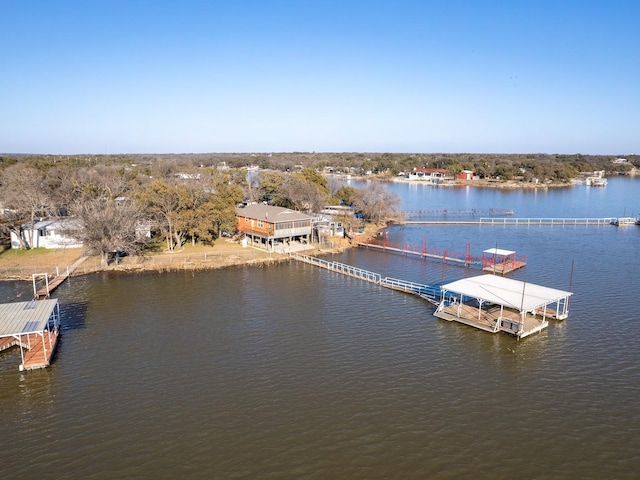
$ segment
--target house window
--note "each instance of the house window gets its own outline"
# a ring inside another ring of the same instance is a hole
[[[47,233],[45,229],[39,229],[38,232],[39,236],[41,236],[42,237],[47,235]]]
[[[258,227],[262,228],[263,226],[263,221],[261,220],[257,220]]]

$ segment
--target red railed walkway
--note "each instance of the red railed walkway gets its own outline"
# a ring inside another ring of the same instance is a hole
[[[526,257],[511,255],[507,257],[479,256],[470,254],[471,245],[467,243],[467,252],[463,254],[458,252],[423,246],[423,247],[407,244],[402,244],[383,240],[371,239],[367,241],[358,242],[358,246],[368,248],[402,254],[416,256],[421,258],[434,259],[443,261],[466,267],[473,267],[480,268],[484,271],[503,275],[509,273],[526,265]]]

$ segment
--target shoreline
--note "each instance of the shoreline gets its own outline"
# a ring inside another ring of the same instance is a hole
[[[101,273],[139,274],[144,273],[165,273],[183,271],[198,271],[248,266],[265,267],[291,260],[289,253],[270,252],[252,247],[242,247],[238,242],[220,241],[209,247],[199,246],[195,247],[185,246],[180,251],[156,253],[127,257],[106,266],[100,264],[100,255],[91,255],[71,273],[71,277]],[[12,259],[0,254],[0,282],[31,282],[33,274],[49,274],[49,282],[58,275],[66,273],[66,269],[85,254],[85,249],[62,249],[47,251],[23,251],[14,253]],[[335,238],[332,245],[327,247],[314,245],[303,253],[314,256],[323,256],[337,254],[355,246],[355,241],[348,238]],[[362,239],[373,237],[387,225],[377,226],[371,225]],[[9,250],[1,253],[13,252]]]

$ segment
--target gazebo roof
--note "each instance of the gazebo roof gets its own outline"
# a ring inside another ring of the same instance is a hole
[[[491,255],[496,255],[507,256],[517,253],[514,251],[507,250],[495,248],[491,248],[483,251],[483,253]]]

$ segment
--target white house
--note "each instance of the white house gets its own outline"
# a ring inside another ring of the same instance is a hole
[[[25,244],[30,248],[48,248],[52,249],[61,248],[79,248],[83,246],[82,242],[71,237],[64,232],[79,227],[75,219],[65,218],[67,219],[56,219],[42,220],[35,223],[32,228],[29,223],[22,225],[20,234]],[[11,231],[11,248],[21,248],[22,246],[17,232]]]
[[[447,170],[434,168],[415,168],[407,174],[407,180],[419,180],[427,182],[433,184],[437,184],[441,183],[446,180],[452,180],[453,178]]]

